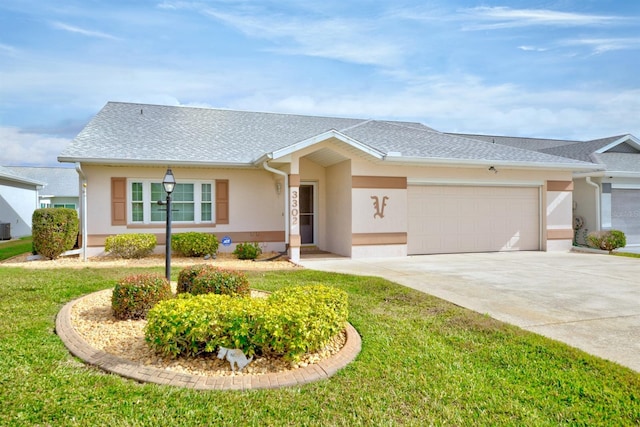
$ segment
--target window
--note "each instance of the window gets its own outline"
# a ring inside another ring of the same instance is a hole
[[[76,205],[72,203],[71,204],[67,203],[68,204],[53,204],[53,207],[56,208],[65,208],[76,209]]]
[[[210,182],[194,182],[190,183],[177,183],[171,196],[172,204],[172,218],[173,222],[194,223],[206,223],[215,221],[212,200],[216,199],[213,193],[214,184]],[[128,198],[130,209],[130,223],[144,224],[166,222],[166,206],[157,203],[166,201],[166,195],[162,183],[142,180],[130,180]]]

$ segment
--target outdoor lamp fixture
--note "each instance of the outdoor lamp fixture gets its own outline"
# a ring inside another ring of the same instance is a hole
[[[167,170],[162,183],[165,191],[167,195],[166,200],[166,244],[165,267],[165,275],[168,281],[171,282],[171,224],[172,220],[171,197],[171,193],[174,191],[176,183],[175,179],[170,167]]]

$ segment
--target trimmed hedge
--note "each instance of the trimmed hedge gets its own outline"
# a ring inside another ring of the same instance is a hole
[[[193,280],[205,269],[215,268],[208,264],[198,264],[183,268],[179,273],[177,281],[177,294],[187,293],[191,293],[193,285]]]
[[[186,267],[180,271],[177,283],[177,294],[188,293],[194,295],[198,295],[210,293],[220,294],[224,294],[232,296],[245,296],[250,294],[250,285],[244,273],[233,270],[224,269],[208,264],[202,264]]]
[[[215,255],[217,252],[219,244],[215,235],[201,232],[186,232],[172,235],[171,249],[176,252],[176,253],[185,257],[202,257],[208,255]]]
[[[57,258],[66,251],[73,249],[77,241],[79,230],[79,221],[77,212],[73,209],[67,208],[45,208],[35,210],[32,216],[32,228],[33,246],[34,252],[44,257],[51,259]]]
[[[262,253],[262,249],[260,247],[258,243],[255,242],[251,243],[247,242],[245,243],[241,243],[237,244],[235,250],[234,248],[233,254],[237,256],[240,260],[252,260],[257,258]]]
[[[599,231],[592,232],[587,235],[587,241],[590,246],[603,250],[609,251],[610,253],[614,250],[626,246],[626,236],[622,231],[616,230],[605,230]]]
[[[159,353],[172,356],[192,356],[216,351],[219,346],[239,348],[247,355],[260,354],[280,356],[290,361],[296,361],[305,353],[321,350],[331,338],[344,329],[348,315],[347,293],[339,289],[323,285],[312,285],[276,291],[267,298],[236,298],[226,295],[209,294],[190,297],[186,296],[161,302],[148,312],[145,337],[150,346]]]
[[[120,320],[135,319],[144,319],[147,315],[148,311],[159,302],[173,297],[170,285],[166,278],[157,274],[141,274],[126,277],[118,282],[113,290],[112,297],[112,312],[115,318]]]
[[[105,242],[105,251],[122,258],[129,259],[136,259],[145,257],[151,254],[157,245],[157,241],[154,234],[146,233],[132,233],[130,234],[126,234],[112,235],[108,237]]]
[[[247,296],[250,292],[250,286],[247,278],[242,272],[217,268],[213,268],[205,269],[194,278],[191,290],[191,294],[196,295],[206,294],[210,293],[234,296]]]

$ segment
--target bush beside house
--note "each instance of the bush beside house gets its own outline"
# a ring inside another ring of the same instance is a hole
[[[65,252],[74,248],[77,242],[79,230],[79,220],[78,215],[75,209],[65,208],[44,208],[35,210],[32,216],[32,226],[33,244],[34,252],[49,259],[56,259]]]

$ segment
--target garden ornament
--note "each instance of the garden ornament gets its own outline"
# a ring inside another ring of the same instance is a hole
[[[220,346],[220,348],[217,357],[220,359],[225,359],[230,362],[231,368],[234,373],[235,371],[235,365],[237,365],[239,371],[240,371],[253,360],[253,356],[248,359],[242,351],[243,350],[237,349],[231,349]]]

